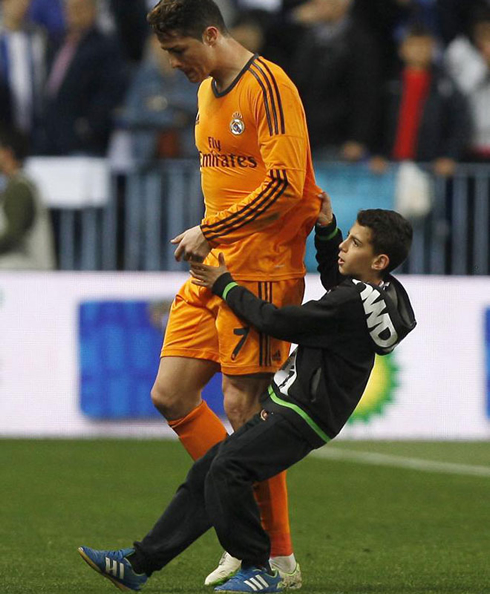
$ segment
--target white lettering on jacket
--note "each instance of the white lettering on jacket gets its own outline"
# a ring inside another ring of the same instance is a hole
[[[379,291],[370,285],[366,284],[360,295],[366,316],[366,320],[370,335],[374,342],[382,348],[389,348],[395,345],[398,339],[398,335],[391,319],[388,313],[383,311],[386,305]],[[354,284],[361,282],[353,279]]]

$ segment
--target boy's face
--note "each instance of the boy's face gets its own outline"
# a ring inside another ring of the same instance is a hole
[[[382,270],[379,269],[380,259],[384,256],[375,255],[371,241],[372,237],[372,233],[369,227],[362,226],[356,221],[345,240],[339,245],[339,257],[338,261],[339,271],[342,275],[348,276],[366,282],[371,282],[378,283],[381,279],[381,274]]]

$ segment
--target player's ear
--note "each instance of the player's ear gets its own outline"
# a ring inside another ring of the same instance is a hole
[[[211,46],[211,47],[215,45],[217,41],[219,36],[219,32],[218,28],[213,26],[208,26],[204,31],[202,36],[203,42],[206,45]]]

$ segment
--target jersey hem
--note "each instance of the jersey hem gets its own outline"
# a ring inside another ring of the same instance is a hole
[[[238,367],[230,367],[221,365],[221,372],[226,375],[235,376],[247,375],[256,374],[266,374],[268,373],[272,375],[276,373],[280,366],[274,367],[253,366],[236,368]]]
[[[303,272],[291,273],[275,275],[268,274],[258,275],[251,275],[243,276],[239,273],[231,272],[234,280],[238,282],[241,281],[249,281],[253,282],[258,281],[264,282],[281,281],[300,279],[304,278],[306,274],[306,268]]]

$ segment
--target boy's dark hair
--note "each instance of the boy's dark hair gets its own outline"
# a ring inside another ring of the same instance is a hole
[[[0,146],[11,150],[16,160],[22,164],[29,154],[29,144],[26,135],[16,128],[5,126],[0,126]]]
[[[207,27],[213,26],[220,30],[222,34],[228,34],[224,20],[219,8],[213,0],[162,0],[149,12],[147,19],[157,37],[162,40],[176,35],[195,38],[202,42],[202,35]]]
[[[412,243],[413,231],[411,223],[398,213],[394,211],[381,209],[368,209],[359,211],[357,217],[358,224],[371,230],[373,250],[376,255],[381,254],[386,254],[389,258],[389,263],[384,273],[389,273],[403,263],[408,256]]]

